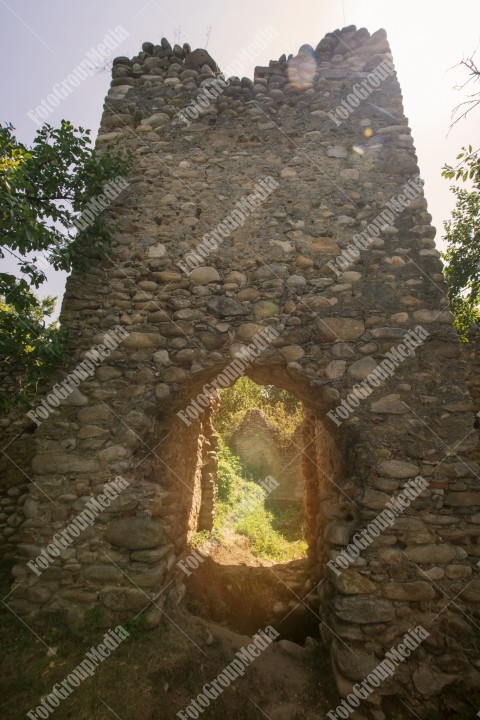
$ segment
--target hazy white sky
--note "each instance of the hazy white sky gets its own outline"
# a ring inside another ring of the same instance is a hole
[[[146,39],[156,43],[165,35],[171,42],[189,42],[193,48],[206,46],[220,67],[226,68],[239,51],[253,39],[255,34],[270,24],[279,35],[246,71],[246,75],[253,77],[254,65],[263,65],[285,53],[295,53],[304,42],[315,46],[326,33],[350,24],[368,28],[371,33],[382,27],[386,28],[403,94],[406,114],[410,121],[430,211],[437,229],[437,245],[442,248],[443,221],[448,218],[453,206],[453,197],[440,173],[444,162],[453,163],[461,145],[480,146],[480,108],[449,131],[452,109],[476,88],[472,85],[460,93],[454,87],[467,78],[466,70],[450,68],[475,50],[480,40],[480,2],[476,0],[457,0],[453,3],[430,0],[281,0],[246,0],[233,4],[225,0],[184,0],[177,2],[162,0],[86,0],[74,5],[61,0],[0,0],[0,56],[3,69],[0,122],[12,121],[20,140],[30,142],[37,128],[27,115],[85,56],[92,46],[97,46],[109,30],[121,24],[129,34],[113,54],[134,56]],[[55,126],[63,118],[92,130],[95,138],[101,116],[103,100],[110,83],[110,74],[104,72],[83,82],[47,120]],[[62,274],[53,274],[43,293],[62,295],[64,280]]]

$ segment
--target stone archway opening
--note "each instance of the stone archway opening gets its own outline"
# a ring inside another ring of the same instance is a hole
[[[181,569],[185,572],[186,604],[193,613],[225,625],[241,633],[250,634],[269,623],[277,628],[281,639],[288,639],[303,645],[307,637],[318,638],[320,626],[318,584],[320,579],[317,565],[314,561],[318,540],[316,528],[318,524],[318,474],[316,469],[312,479],[312,449],[315,444],[315,434],[311,426],[311,413],[304,400],[292,393],[295,385],[288,383],[288,390],[278,384],[265,383],[265,374],[251,372],[252,377],[242,377],[221,393],[220,401],[214,402],[202,422],[188,524],[187,550]]]

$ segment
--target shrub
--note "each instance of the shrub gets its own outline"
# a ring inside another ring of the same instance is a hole
[[[218,486],[219,492],[215,529],[221,536],[228,527],[245,536],[251,541],[251,550],[256,555],[278,561],[286,561],[305,555],[306,551],[306,544],[303,538],[291,543],[281,531],[281,524],[275,515],[266,509],[265,504],[268,493],[252,479],[247,477],[238,457],[233,454],[222,441],[219,450]],[[279,528],[274,530],[274,524]]]
[[[227,503],[231,503],[233,496],[235,486],[242,475],[242,467],[239,459],[229,450],[228,446],[221,442],[218,454],[218,496],[219,500]]]
[[[215,415],[214,425],[227,442],[234,432],[240,426],[248,409],[260,409],[267,417],[276,432],[279,446],[287,446],[291,441],[295,432],[302,422],[302,403],[284,390],[272,385],[262,386],[258,385],[247,377],[240,377],[233,386],[221,391],[221,399],[220,406]]]

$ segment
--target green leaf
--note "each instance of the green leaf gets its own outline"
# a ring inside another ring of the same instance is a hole
[[[126,175],[132,162],[131,158],[115,154],[97,156],[89,141],[89,131],[82,128],[75,128],[69,121],[63,120],[57,129],[45,123],[38,131],[30,148],[16,140],[12,124],[0,125],[0,232],[3,250],[1,258],[9,251],[18,258],[19,278],[7,273],[0,273],[0,294],[3,298],[0,331],[0,359],[17,365],[25,362],[25,373],[19,380],[20,386],[31,391],[35,382],[53,366],[53,350],[58,354],[61,346],[59,331],[51,326],[46,326],[44,318],[51,314],[53,306],[51,301],[39,301],[31,289],[40,287],[46,280],[46,273],[37,266],[36,253],[44,253],[53,269],[84,272],[88,269],[88,258],[107,249],[111,240],[107,225],[101,214],[85,232],[72,232],[75,220],[89,201],[99,195],[108,181],[118,176]],[[22,330],[27,324],[31,327],[31,331]],[[34,337],[42,338],[43,346]]]
[[[467,154],[466,148],[458,157],[464,159],[463,165],[456,170],[455,177],[464,183],[468,181],[472,184],[470,188],[455,186],[450,187],[457,200],[450,220],[444,223],[447,248],[442,255],[447,264],[445,268],[445,274],[449,287],[449,298],[457,329],[462,340],[467,341],[469,329],[479,316],[480,278],[480,156],[469,146]],[[449,166],[445,166],[442,175],[450,180],[453,176],[453,171]]]

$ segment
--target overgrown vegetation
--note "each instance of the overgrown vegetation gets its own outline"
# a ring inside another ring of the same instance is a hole
[[[472,324],[477,321],[479,313],[480,277],[480,155],[470,147],[463,149],[456,159],[460,161],[456,168],[446,165],[442,173],[445,178],[460,180],[464,186],[454,185],[450,187],[456,198],[456,204],[450,220],[445,223],[445,238],[448,244],[447,249],[443,256],[447,263],[445,273],[448,284],[451,309],[455,316],[455,324],[462,340],[468,340],[468,331]]]
[[[279,447],[288,445],[302,421],[302,404],[285,391],[275,386],[260,386],[243,376],[233,386],[222,391],[220,407],[215,416],[215,426],[221,437],[218,459],[218,498],[215,529],[220,535],[230,529],[250,539],[252,552],[257,556],[281,562],[304,556],[307,552],[303,532],[303,508],[285,508],[271,501],[266,490],[258,484],[264,478],[256,478],[242,465],[241,461],[230,449],[228,444],[234,432],[241,424],[248,410],[259,409],[264,413],[275,432]]]
[[[263,412],[276,432],[280,447],[288,445],[302,421],[302,403],[285,391],[275,386],[259,386],[247,377],[241,377],[233,386],[222,391],[220,407],[215,417],[216,428],[227,442],[241,423],[247,410],[256,408]]]
[[[56,720],[110,720],[116,717],[131,720],[157,720],[176,717],[178,712],[187,706],[207,682],[216,677],[231,660],[240,643],[233,648],[228,635],[207,646],[205,623],[178,609],[170,608],[157,627],[144,633],[141,628],[142,614],[136,619],[122,623],[130,634],[105,661],[58,706],[52,716]],[[48,615],[26,625],[3,604],[0,610],[2,637],[0,651],[0,670],[2,678],[2,693],[0,697],[0,719],[15,720],[28,717],[27,713],[35,710],[41,698],[49,694],[55,684],[59,684],[84,660],[88,651],[102,642],[106,628],[97,610],[87,612],[87,623],[82,629],[74,627],[59,615]],[[282,678],[277,678],[274,671],[266,684],[263,676],[257,677],[254,664],[252,669],[235,683],[235,691],[227,689],[206,711],[204,717],[210,720],[245,720],[263,720],[265,713],[259,708],[268,706],[272,699],[288,693]],[[311,679],[302,695],[302,704],[291,720],[305,717],[304,707],[313,708],[322,716],[337,699],[332,692],[333,683],[323,675],[319,686],[315,668],[326,665],[326,659],[313,655],[304,670]],[[9,568],[0,568],[0,589],[7,602],[11,584]],[[294,662],[286,657],[286,670],[292,670]]]
[[[17,394],[13,397],[0,394],[0,412],[5,412],[15,402],[26,403],[29,397],[34,396],[37,385],[59,362],[59,358],[63,357],[68,336],[65,331],[61,331],[57,322],[49,322],[55,308],[55,298],[48,297],[41,300],[36,298],[34,302],[21,313],[12,305],[8,305],[0,299],[0,357],[3,364],[17,380]],[[24,372],[19,372],[22,367]]]
[[[442,175],[449,180],[461,181],[463,185],[452,185],[450,189],[455,196],[455,206],[450,220],[444,223],[447,251],[441,255],[447,264],[444,271],[449,287],[450,306],[455,318],[455,324],[461,340],[465,342],[469,340],[469,332],[473,324],[478,322],[480,311],[479,299],[480,283],[480,148],[474,151],[471,145],[463,148],[456,158],[459,162],[453,167],[447,164],[442,168]],[[452,127],[480,104],[480,94],[477,89],[455,108],[452,114]],[[467,68],[469,76],[457,89],[462,90],[471,83],[477,83],[480,78],[480,71],[474,58],[475,52],[458,64]]]
[[[13,404],[34,394],[38,382],[63,360],[66,337],[57,324],[48,322],[54,310],[54,299],[49,297],[41,301],[34,292],[46,281],[48,268],[66,271],[86,271],[92,253],[107,249],[111,239],[102,212],[94,212],[89,220],[77,228],[75,222],[91,200],[101,197],[107,183],[125,175],[132,160],[117,154],[106,154],[99,157],[90,145],[89,131],[63,120],[58,129],[46,124],[39,129],[30,148],[18,141],[11,125],[0,125],[0,232],[2,239],[0,258],[10,257],[17,265],[16,272],[0,272],[0,356],[5,366],[18,383],[18,392],[0,399],[0,410],[4,411]]]
[[[257,556],[281,562],[303,557],[306,553],[306,544],[303,534],[302,517],[294,510],[295,519],[292,524],[292,511],[288,512],[270,504],[267,510],[267,493],[243,468],[238,457],[231,452],[226,444],[222,442],[219,451],[218,483],[219,497],[215,530],[222,536],[229,528],[250,539],[252,552]],[[283,530],[284,524],[288,529],[288,535]]]

